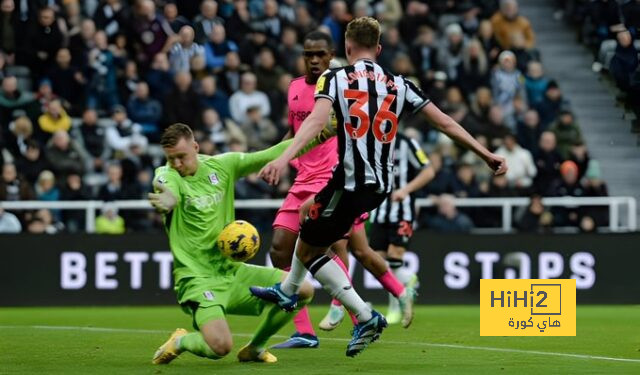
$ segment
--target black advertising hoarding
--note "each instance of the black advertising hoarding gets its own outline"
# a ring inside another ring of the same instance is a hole
[[[421,283],[419,303],[478,303],[480,278],[576,278],[578,303],[640,303],[640,280],[637,269],[640,259],[640,234],[574,235],[442,235],[417,231],[405,260],[406,266],[418,272]],[[169,304],[176,303],[172,288],[171,264],[172,260],[165,235],[132,234],[120,236],[83,235],[0,235],[2,297],[0,301],[1,306],[52,305],[114,305]],[[386,303],[386,296],[372,276],[364,273],[361,266],[356,264],[352,271],[355,287],[366,300],[378,303]],[[264,236],[262,249],[252,263],[265,264],[270,237]],[[316,301],[329,301],[327,294],[318,290]]]

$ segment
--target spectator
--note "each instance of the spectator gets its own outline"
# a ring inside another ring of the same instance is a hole
[[[382,50],[379,57],[378,62],[381,66],[387,69],[391,69],[395,56],[401,53],[405,54],[408,53],[408,49],[401,38],[397,27],[390,27],[384,32],[381,42],[382,46]]]
[[[279,6],[277,0],[264,0],[264,15],[257,23],[262,27],[263,27],[267,34],[267,36],[271,41],[275,43],[279,42],[281,35],[283,27],[285,23],[280,17],[278,13]]]
[[[54,93],[55,93],[65,100],[72,104],[72,108],[76,108],[80,104],[79,102],[86,81],[83,75],[77,67],[71,65],[72,59],[69,49],[65,48],[60,48],[57,53],[55,66],[48,71],[47,75],[51,82],[51,86]]]
[[[523,213],[518,216],[515,227],[520,231],[532,233],[537,232],[541,232],[543,228],[549,228],[553,223],[553,216],[550,211],[546,209],[542,202],[542,196],[533,194],[531,197],[530,204]]]
[[[437,199],[438,214],[427,218],[426,223],[428,228],[441,233],[468,233],[473,229],[474,225],[470,218],[456,209],[454,198],[450,195],[444,194]]]
[[[241,80],[241,89],[232,95],[231,94],[229,105],[232,118],[236,123],[241,124],[248,122],[247,111],[250,107],[259,107],[262,116],[269,116],[271,111],[268,96],[263,92],[255,90],[257,81],[254,73],[248,72],[242,75]]]
[[[338,56],[344,57],[344,34],[346,30],[346,25],[352,18],[348,11],[348,7],[346,2],[342,0],[338,0],[330,3],[330,14],[322,21],[322,25],[328,27],[335,45],[335,49]]]
[[[18,82],[15,76],[7,76],[2,81],[2,91],[0,94],[0,121],[3,121],[3,130],[8,124],[8,120],[25,114],[33,121],[38,118],[39,110],[37,102],[35,100],[33,93],[18,90]]]
[[[8,55],[9,59],[14,60],[16,51],[18,47],[17,39],[16,35],[18,30],[18,19],[17,12],[15,12],[15,4],[13,0],[8,1],[2,1],[0,5],[0,50],[1,50]]]
[[[536,107],[540,105],[544,99],[545,93],[549,80],[544,75],[542,64],[538,61],[532,61],[528,63],[527,72],[525,79],[525,87],[527,100],[530,106]]]
[[[468,149],[460,158],[460,162],[471,167],[478,187],[482,194],[486,194],[489,189],[489,183],[493,174],[491,170],[487,168],[483,160],[477,155]],[[487,137],[480,135],[475,137],[478,142],[485,147],[487,147]]]
[[[119,105],[114,107],[112,114],[112,123],[107,128],[105,132],[106,143],[113,151],[125,154],[128,152],[132,141],[136,136],[144,139],[145,144],[147,139],[141,134],[143,129],[139,124],[135,123],[128,118],[126,110],[123,106]]]
[[[173,76],[170,71],[170,67],[167,55],[163,53],[159,53],[154,56],[152,65],[147,73],[145,81],[148,83],[151,96],[155,99],[161,101],[166,97],[173,87]]]
[[[66,179],[65,184],[61,190],[60,195],[60,200],[67,201],[80,201],[87,200],[91,198],[89,193],[83,185],[81,176],[78,174],[69,174]],[[85,210],[64,210],[62,213],[62,221],[69,232],[76,233],[80,231],[85,225]]]
[[[286,72],[279,66],[277,66],[273,52],[267,48],[263,48],[258,54],[256,66],[254,70],[255,73],[260,79],[257,84],[257,89],[265,93],[269,93],[277,89],[279,78]]]
[[[95,229],[97,234],[106,234],[117,235],[124,234],[126,230],[125,227],[125,222],[123,218],[118,215],[118,210],[114,203],[105,203],[102,209],[102,214],[96,218]]]
[[[97,112],[92,109],[87,109],[83,112],[81,124],[73,129],[73,138],[77,140],[80,145],[87,151],[91,160],[88,172],[101,169],[103,164],[111,154],[111,150],[105,145],[105,127],[98,125],[98,121]]]
[[[564,160],[569,159],[570,155],[571,146],[582,141],[582,136],[580,128],[573,114],[570,110],[563,109],[560,113],[556,122],[550,126],[550,130],[555,134],[557,142],[557,147],[558,151]]]
[[[192,85],[192,75],[188,72],[180,72],[175,75],[174,81],[175,85],[171,92],[165,97],[164,106],[164,115],[165,125],[181,122],[196,128],[199,126],[200,112],[200,100]]]
[[[484,50],[491,65],[496,63],[501,50],[496,39],[495,39],[493,27],[491,21],[487,20],[481,21],[477,32],[477,36],[479,40],[482,45]]]
[[[61,101],[56,99],[50,102],[45,111],[38,119],[38,123],[41,130],[48,134],[52,134],[58,131],[68,131],[71,126],[71,119],[62,106]]]
[[[438,52],[438,67],[445,72],[450,82],[458,82],[458,73],[462,64],[463,50],[465,44],[464,35],[459,24],[454,23],[447,26],[445,33],[446,37],[441,46]]]
[[[46,7],[39,10],[38,15],[38,23],[31,30],[26,30],[27,36],[24,45],[19,46],[26,60],[35,81],[39,81],[43,75],[53,64],[57,50],[62,46],[63,40],[63,36],[56,21],[56,16],[53,8]]]
[[[39,105],[41,112],[46,112],[50,102],[59,99],[57,95],[52,91],[51,81],[47,78],[43,78],[39,83],[37,91],[35,94],[35,97]]]
[[[488,122],[485,126],[481,134],[487,137],[489,146],[491,149],[495,149],[499,147],[503,144],[503,140],[506,135],[510,133],[510,131],[505,124],[504,116],[502,108],[497,105],[492,105],[489,111],[488,118]]]
[[[489,85],[489,62],[480,42],[476,39],[471,39],[464,47],[462,54],[462,64],[458,66],[461,70],[457,73],[459,78],[458,82],[465,96],[466,97],[470,97],[478,88]]]
[[[515,100],[526,100],[526,95],[524,89],[524,78],[519,70],[516,69],[516,62],[515,55],[509,51],[504,51],[499,56],[499,65],[494,71],[492,77],[491,84],[493,95],[494,103],[502,107],[505,124],[513,131],[515,131],[516,123],[516,109]]]
[[[470,107],[475,120],[481,123],[489,123],[489,114],[492,107],[493,102],[491,90],[487,87],[479,87],[476,91],[471,102]]]
[[[54,217],[52,213],[47,209],[40,209],[33,214],[28,220],[27,231],[33,234],[55,234],[62,231],[64,229],[64,225]]]
[[[138,62],[144,67],[148,66],[155,55],[159,53],[166,53],[172,47],[174,40],[172,37],[174,34],[168,22],[161,16],[156,13],[155,3],[151,0],[142,0],[139,5],[140,11],[133,25],[134,32],[137,37],[136,43],[140,52],[138,56]]]
[[[309,33],[317,29],[318,25],[316,21],[309,12],[308,8],[300,3],[295,9],[295,17],[294,26],[296,30],[297,34],[297,40],[302,40]]]
[[[159,139],[159,124],[162,114],[162,108],[160,102],[149,96],[149,87],[147,83],[143,81],[137,84],[135,92],[129,99],[127,106],[127,111],[132,121],[141,125],[142,129],[142,133],[157,142]]]
[[[243,132],[247,137],[249,150],[251,151],[264,149],[274,144],[279,134],[275,125],[266,117],[262,115],[260,106],[252,106],[247,109],[245,122],[240,125]]]
[[[50,163],[52,170],[58,178],[64,180],[68,174],[76,173],[77,174],[83,174],[85,167],[85,160],[88,160],[88,153],[76,142],[70,139],[69,134],[63,130],[59,130],[54,133],[48,144],[46,151],[46,156]]]
[[[513,34],[512,37],[512,45],[509,51],[513,52],[516,58],[516,67],[519,71],[523,72],[527,72],[528,68],[528,64],[533,61],[539,61],[539,55],[538,51],[534,49],[530,50],[526,49],[525,44],[525,40],[522,34]]]
[[[418,34],[414,41],[413,41],[409,50],[410,57],[414,66],[421,74],[419,79],[423,87],[429,82],[433,80],[435,72],[437,68],[437,56],[438,50],[435,43],[435,33],[429,26],[423,26],[418,29]]]
[[[528,192],[532,184],[537,172],[531,153],[517,144],[516,137],[512,134],[508,134],[504,139],[503,145],[496,150],[496,154],[504,157],[509,167],[506,175],[509,185],[521,192]]]
[[[556,143],[556,138],[554,133],[550,131],[546,131],[541,134],[539,144],[539,150],[535,156],[535,162],[537,169],[537,174],[534,180],[535,191],[546,196],[554,194],[551,190],[556,180],[560,178],[559,171],[560,165],[562,162],[562,156],[557,152]]]
[[[17,216],[10,212],[5,211],[0,204],[0,233],[4,234],[11,233],[20,233],[22,230],[22,226]]]
[[[614,56],[611,60],[609,68],[611,75],[620,89],[628,92],[631,88],[632,76],[639,66],[638,52],[634,46],[633,38],[631,34],[628,30],[617,32],[617,45]]]
[[[457,197],[464,198],[468,198],[479,197],[482,195],[478,186],[475,178],[473,166],[469,164],[461,163],[456,173],[456,177],[454,181],[453,188],[453,194]]]
[[[608,189],[606,184],[602,179],[599,162],[593,159],[589,161],[583,184],[585,191],[585,196],[596,197],[601,197],[608,196]],[[591,218],[594,222],[595,226],[605,226],[609,224],[608,206],[589,206],[583,208],[583,215]]]
[[[242,66],[240,58],[237,52],[228,52],[225,57],[225,64],[221,72],[218,73],[217,76],[220,88],[228,95],[231,95],[240,89],[241,83],[241,76],[249,70],[243,64]]]
[[[136,187],[131,184],[124,184],[123,179],[123,172],[122,167],[119,163],[113,162],[107,166],[107,183],[99,189],[98,199],[105,201],[121,200],[128,199],[138,199],[139,197]]]
[[[167,2],[164,6],[163,11],[164,17],[168,23],[171,29],[175,33],[177,33],[185,26],[191,25],[188,19],[178,13],[178,9],[176,4],[172,2]]]
[[[500,6],[500,11],[495,13],[491,18],[491,21],[496,39],[503,50],[512,48],[512,36],[515,34],[520,34],[524,37],[526,49],[532,49],[535,45],[535,35],[528,19],[518,14],[518,4],[516,0],[502,0]]]
[[[259,51],[265,47],[276,51],[277,47],[267,37],[266,32],[258,26],[254,26],[251,32],[245,40],[238,43],[238,52],[242,63],[252,66],[255,62],[255,57],[256,51]]]
[[[98,110],[107,111],[120,102],[119,101],[117,92],[116,69],[113,53],[108,49],[107,38],[106,34],[102,30],[95,33],[95,47],[88,54],[88,65],[89,69],[87,103],[87,107]]]
[[[587,195],[583,187],[579,182],[578,175],[578,167],[573,161],[564,161],[560,167],[561,180],[557,181],[553,188],[553,195],[558,196],[566,196],[581,197]],[[554,216],[557,218],[555,224],[559,226],[579,226],[580,214],[580,209],[577,207],[556,207],[554,210]]]
[[[237,139],[246,146],[247,142],[245,134],[242,131],[231,119],[221,119],[217,111],[212,108],[208,108],[203,111],[203,129],[205,137],[211,140],[217,150],[221,152],[225,152],[229,151],[229,144],[232,139]]]
[[[405,43],[410,43],[415,37],[415,30],[420,28],[422,26],[428,26],[433,29],[437,29],[437,19],[435,15],[431,13],[429,4],[421,1],[413,1],[413,0],[406,3],[406,12],[398,26],[401,35]]]
[[[439,195],[445,193],[453,193],[455,181],[454,175],[449,166],[445,165],[444,166],[442,154],[438,152],[431,153],[429,158],[435,173],[434,177],[423,189],[424,195]]]
[[[42,171],[49,168],[49,164],[44,155],[41,148],[40,143],[33,139],[29,139],[25,142],[26,146],[26,150],[24,154],[17,158],[16,165],[21,174],[29,184],[34,185],[38,177]]]
[[[81,25],[83,18],[82,9],[79,1],[68,1],[63,4],[62,10],[58,10],[62,16],[58,18],[58,23],[64,39],[63,45],[68,46],[71,37],[80,33]]]
[[[545,95],[541,103],[536,108],[540,116],[541,130],[546,130],[553,121],[558,117],[560,110],[569,108],[568,103],[563,97],[562,93],[556,81],[553,80],[548,83],[545,91]]]
[[[212,108],[224,119],[230,118],[229,103],[229,99],[227,95],[218,89],[216,77],[212,76],[207,76],[201,82],[201,91],[200,96],[202,108]]]
[[[536,154],[538,150],[538,143],[541,133],[539,116],[537,111],[533,109],[530,109],[525,112],[521,121],[518,121],[517,128],[517,140],[520,145],[531,152],[532,154]]]
[[[226,31],[223,25],[218,24],[213,26],[211,33],[209,35],[209,40],[204,45],[204,51],[206,64],[207,68],[217,71],[221,70],[225,64],[226,55],[230,52],[234,52],[238,51],[238,47],[236,43],[226,38]]]
[[[295,29],[291,27],[284,27],[280,43],[278,47],[278,64],[284,68],[289,74],[296,74],[296,61],[301,55],[302,57],[303,50],[302,46],[298,42],[298,38]]]
[[[60,195],[60,191],[56,186],[56,180],[54,175],[52,171],[47,170],[43,170],[40,174],[37,180],[35,187],[35,191],[37,200],[44,201],[55,201],[59,200]]]
[[[217,16],[218,8],[217,2],[212,0],[204,0],[200,6],[200,14],[197,15],[194,21],[195,35],[196,44],[204,45],[207,41],[208,37],[212,32],[216,25],[224,26],[225,21],[221,18]]]
[[[289,88],[292,78],[290,74],[286,73],[281,75],[278,82],[277,89],[273,90],[268,94],[271,110],[271,114],[270,118],[274,123],[278,129],[278,132],[284,136],[290,127],[288,121],[288,116],[289,114],[287,101]]]
[[[87,63],[87,53],[95,47],[95,38],[96,28],[93,20],[84,18],[81,24],[80,33],[73,36],[70,39],[68,48],[71,54],[71,65],[79,67],[84,67]]]
[[[4,145],[14,158],[18,158],[25,155],[27,150],[27,142],[33,138],[34,131],[33,126],[28,117],[24,116],[20,116],[9,124],[7,136]]]
[[[178,35],[178,40],[171,48],[169,54],[169,58],[171,69],[174,73],[179,72],[188,72],[190,69],[190,60],[196,56],[205,56],[205,48],[201,45],[194,42],[194,29],[190,26],[186,25],[181,28]]]
[[[251,17],[248,7],[247,0],[238,0],[233,2],[234,11],[225,24],[226,29],[230,31],[229,38],[235,42],[238,43],[246,38],[246,37],[251,31],[250,23]]]
[[[34,196],[33,190],[28,182],[18,175],[15,164],[5,162],[2,167],[2,178],[0,181],[0,201],[11,201],[32,200]]]
[[[128,8],[119,0],[108,0],[99,6],[94,15],[94,19],[96,28],[105,32],[108,39],[113,41],[118,33],[123,33],[130,23]]]

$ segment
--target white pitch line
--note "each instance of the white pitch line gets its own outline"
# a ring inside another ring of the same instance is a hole
[[[581,359],[640,363],[640,359],[618,358],[614,357],[598,356],[582,354],[563,353],[529,350],[502,348],[451,344],[420,342],[395,341],[383,340],[378,343],[397,345],[422,346],[444,348],[489,351],[536,355],[565,357]],[[171,332],[163,330],[137,329],[98,327],[64,326],[30,325],[31,326],[9,325],[0,325],[0,329],[21,329],[28,328],[32,329],[53,330],[83,331],[94,332],[133,333],[156,334],[167,334]],[[341,342],[346,342],[351,341],[348,339],[336,338],[318,337],[322,340]],[[233,333],[233,336],[242,337],[252,337],[252,334],[244,333]],[[279,335],[274,335],[273,338],[289,338],[289,336]]]

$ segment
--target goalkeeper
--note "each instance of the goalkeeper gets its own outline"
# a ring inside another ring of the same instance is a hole
[[[185,351],[211,359],[220,359],[231,351],[233,344],[231,332],[225,318],[227,314],[259,316],[265,307],[263,301],[251,295],[248,287],[253,285],[270,286],[284,279],[286,272],[275,268],[269,268],[234,262],[224,257],[216,247],[216,240],[223,227],[234,220],[234,184],[240,178],[258,171],[269,162],[277,158],[292,141],[286,141],[265,150],[253,153],[227,153],[215,156],[198,155],[199,148],[189,127],[184,124],[173,124],[164,131],[161,141],[168,165],[156,168],[153,185],[155,192],[149,194],[149,200],[153,207],[164,214],[164,223],[174,260],[173,271],[178,302],[184,311],[192,316],[195,333],[178,328],[156,352],[152,360],[153,364],[167,364]],[[295,316],[281,310],[278,305],[268,306],[266,315],[249,343],[239,350],[237,357],[241,361],[276,362],[277,358],[265,350],[266,341]],[[311,300],[314,288],[306,281],[301,291],[305,304]]]

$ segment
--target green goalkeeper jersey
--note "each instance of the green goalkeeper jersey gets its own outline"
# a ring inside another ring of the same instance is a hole
[[[281,155],[292,141],[288,140],[265,150],[253,153],[242,153],[232,152],[214,156],[198,155],[198,167],[195,175],[183,177],[175,170],[166,165],[156,169],[154,178],[158,183],[163,184],[172,192],[177,199],[176,205],[172,211],[164,216],[165,229],[168,234],[170,246],[174,260],[174,277],[176,285],[181,279],[196,277],[217,277],[224,278],[231,277],[239,265],[223,256],[217,248],[216,240],[224,226],[234,220],[234,186],[236,180],[249,174],[257,172],[266,164]]]

